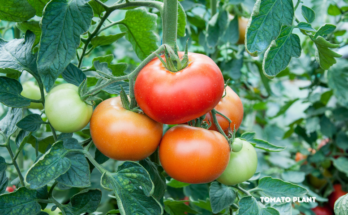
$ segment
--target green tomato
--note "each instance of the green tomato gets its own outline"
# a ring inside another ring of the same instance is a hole
[[[243,142],[243,146],[242,148],[239,152],[235,152],[231,151],[230,155],[230,159],[228,164],[225,170],[222,174],[217,180],[219,182],[226,185],[234,185],[245,181],[252,177],[255,174],[257,166],[257,154],[254,148],[250,143],[246,141],[241,141]]]
[[[48,119],[52,126],[58,131],[65,133],[71,133],[82,129],[89,123],[93,110],[92,106],[88,105],[83,101],[81,99],[78,93],[78,87],[74,85],[70,84],[62,84],[52,89],[46,97],[45,108],[45,112]]]
[[[22,85],[23,89],[23,90],[21,93],[22,96],[27,98],[35,100],[39,100],[41,99],[41,95],[40,90],[38,86],[36,86],[34,82],[29,81],[27,82],[26,82]],[[43,107],[42,103],[37,103],[31,102],[28,108],[37,109],[43,109]]]
[[[235,139],[232,144],[232,151],[234,152],[238,152],[242,150],[243,146],[243,140],[239,139],[240,138],[235,138]]]

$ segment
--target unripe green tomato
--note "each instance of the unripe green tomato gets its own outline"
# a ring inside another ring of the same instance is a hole
[[[252,177],[255,174],[257,166],[257,154],[254,148],[250,143],[246,141],[241,141],[243,142],[243,146],[241,150],[239,152],[235,152],[231,151],[230,156],[229,164],[227,166],[225,170],[222,174],[217,180],[219,182],[226,185],[234,185],[245,181]]]
[[[52,126],[58,131],[65,133],[70,133],[81,130],[83,128],[89,123],[93,110],[92,106],[88,105],[83,101],[81,99],[78,93],[78,87],[72,84],[62,84],[57,86],[50,91],[46,97],[45,106],[45,112],[48,119]]]
[[[234,139],[234,140],[232,144],[232,151],[234,152],[238,152],[242,150],[243,146],[243,140],[242,140],[238,138]]]
[[[38,86],[36,86],[34,82],[29,81],[27,82],[26,82],[22,85],[23,89],[23,90],[21,93],[22,96],[27,98],[35,100],[39,100],[41,99],[41,95],[40,90]],[[42,103],[37,103],[31,102],[28,108],[35,109],[43,109],[43,107]]]

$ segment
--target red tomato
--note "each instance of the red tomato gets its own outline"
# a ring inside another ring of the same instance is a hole
[[[11,186],[6,188],[6,191],[10,193],[14,192],[16,188],[16,187],[14,184],[11,188]]]
[[[234,131],[234,127],[237,131],[243,119],[243,105],[238,95],[228,86],[226,88],[226,96],[221,99],[217,106],[215,106],[215,109],[223,114],[231,120],[232,122],[230,125],[231,130]],[[216,116],[219,124],[224,131],[228,133],[229,123],[223,116],[222,116],[218,114]],[[211,112],[209,112],[206,116],[206,121],[208,121],[209,120],[212,124],[209,130],[213,130],[218,131],[214,123],[213,124],[213,120]]]
[[[226,139],[219,133],[215,131],[210,131],[202,128],[192,127],[185,125],[179,125],[168,130],[164,135],[159,147],[159,155],[162,166],[169,176],[179,181],[193,184],[206,183],[213,181],[221,175],[225,169],[229,161],[230,153],[230,148]]]
[[[205,114],[214,108],[218,103],[223,95],[224,87],[224,82],[222,74],[219,68],[212,59],[202,54],[188,53],[190,64],[181,71],[175,72],[171,72],[166,69],[158,58],[154,59],[141,70],[135,82],[135,97],[141,109],[151,118],[159,122],[167,124],[177,124],[184,123],[199,117]],[[183,52],[178,54],[182,56]]]
[[[334,205],[337,200],[337,199],[346,194],[348,193],[344,191],[343,192],[341,184],[335,184],[334,187],[334,191],[330,194],[329,199],[329,206],[333,209],[334,209]]]
[[[90,124],[90,130],[93,141],[95,145],[104,155],[117,160],[130,160],[134,161],[141,160],[149,156],[155,151],[161,140],[163,127],[160,123],[156,122],[145,115],[129,111],[123,108],[120,97],[115,97],[104,101],[100,104],[97,107],[93,113]]]
[[[312,211],[317,215],[333,215],[332,211],[328,208],[326,207],[322,207],[318,206],[312,209]]]

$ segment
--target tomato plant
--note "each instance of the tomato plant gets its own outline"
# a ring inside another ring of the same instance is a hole
[[[167,131],[162,140],[159,147],[159,155],[160,161],[165,171],[173,178],[182,182],[196,184],[211,182],[220,176],[225,169],[228,163],[230,149],[227,140],[220,134],[214,131],[210,131],[200,128],[196,128],[185,125],[176,126]],[[204,166],[204,169],[199,167]]]
[[[105,155],[116,160],[131,160],[136,161],[144,159],[153,153],[159,144],[162,136],[162,124],[159,123],[142,114],[136,113],[123,108],[120,97],[115,97],[104,101],[97,106],[92,116],[90,125],[91,137],[96,147]]]
[[[217,180],[218,181],[223,184],[228,185],[234,185],[245,181],[252,177],[255,174],[257,166],[257,156],[256,152],[254,148],[250,143],[246,141],[242,141],[243,145],[241,150],[237,152],[231,151],[230,156],[229,162],[226,169],[225,170],[222,174]]]
[[[348,113],[347,36],[348,6],[345,0],[330,1],[320,0],[222,0],[183,0],[136,1],[96,0],[7,0],[0,3],[0,214],[12,215],[25,214],[119,214],[124,215],[199,214],[208,215],[311,214],[328,209],[332,214],[346,214],[348,171],[346,167],[348,162]]]
[[[74,85],[70,84],[63,84],[54,88],[48,93],[46,97],[45,110],[47,117],[51,124],[56,130],[61,132],[68,133],[74,132],[80,130],[86,126],[89,122],[92,115],[93,108],[80,99],[78,92],[78,88]]]

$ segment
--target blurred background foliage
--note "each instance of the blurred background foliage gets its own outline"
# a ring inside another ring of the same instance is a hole
[[[346,1],[302,0],[303,4],[313,9],[317,16],[312,25],[316,30],[325,23],[331,23],[337,26],[336,30],[327,36],[327,40],[340,46],[337,52],[344,56],[328,71],[321,69],[315,59],[315,51],[311,40],[301,34],[297,28],[294,32],[300,36],[303,51],[300,58],[293,58],[289,66],[271,80],[264,76],[261,65],[262,57],[253,58],[245,51],[243,42],[236,30],[223,34],[218,27],[214,29],[212,38],[208,37],[210,14],[210,2],[202,0],[185,0],[180,2],[187,13],[186,36],[178,39],[178,45],[181,51],[188,40],[189,51],[209,55],[221,68],[227,84],[232,87],[242,99],[244,106],[244,119],[237,135],[246,131],[255,131],[257,137],[268,141],[273,144],[287,147],[283,152],[265,152],[257,149],[259,161],[257,172],[263,176],[267,175],[304,186],[310,190],[309,196],[317,197],[317,203],[294,204],[294,214],[312,214],[311,209],[317,204],[326,204],[328,196],[332,193],[334,184],[341,184],[343,190],[347,191],[348,177],[347,153],[348,145],[348,46],[348,7]],[[132,45],[124,38],[120,38],[116,42],[108,43],[95,47],[84,59],[82,67],[88,77],[96,74],[90,69],[93,62],[103,56],[109,64],[124,63],[128,65],[125,73],[130,72],[141,62],[132,49]],[[176,199],[190,198],[192,207],[202,214],[213,214],[207,210],[208,185],[190,185],[183,188],[175,188],[168,185],[166,195]],[[32,20],[18,24],[12,22],[0,21],[0,36],[5,40],[22,37],[26,29],[31,29],[36,35],[40,35],[40,17],[35,16]],[[243,16],[239,21],[240,28],[244,19],[249,19],[255,0],[223,0],[219,2],[218,10],[228,10],[230,19]],[[35,151],[31,145],[27,145],[18,162],[22,170],[28,169],[33,163]],[[50,141],[50,128],[46,125],[34,134],[41,147],[44,151]],[[104,214],[111,209],[116,201],[112,193],[105,190],[99,211]],[[63,201],[68,199],[80,189],[74,188],[67,192],[63,190],[55,194],[56,198]],[[117,10],[110,16],[109,22],[123,19],[126,10]],[[87,128],[73,135],[79,140],[89,139],[89,130]],[[100,36],[105,36],[121,33],[120,29],[115,26],[104,31]],[[98,171],[92,171],[92,187],[100,188]],[[8,175],[12,185],[19,182],[14,169],[9,168]],[[91,28],[93,30],[100,19],[96,9],[97,5],[91,1],[95,14]],[[120,162],[109,160],[103,165],[114,171]],[[27,72],[19,77],[22,83],[33,79]],[[6,107],[0,103],[0,120],[6,114]],[[98,96],[104,99],[116,95],[103,92]],[[216,46],[211,48],[207,44],[209,39],[215,40]],[[90,77],[87,82],[90,87],[97,82]],[[158,34],[161,35],[161,21],[158,17]],[[302,20],[301,10],[297,10],[297,17]],[[160,14],[156,9],[148,9],[151,13]],[[109,6],[117,1],[110,0],[105,3]],[[63,77],[57,79],[56,84],[63,83]],[[7,154],[0,149],[1,155],[8,159]],[[41,113],[37,110],[26,110],[35,113]],[[78,64],[77,57],[72,63]],[[28,140],[34,145],[35,140]],[[82,43],[78,52],[82,51]]]

